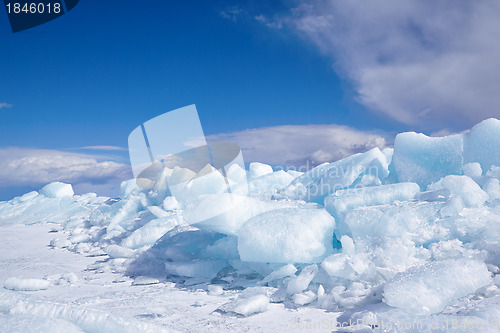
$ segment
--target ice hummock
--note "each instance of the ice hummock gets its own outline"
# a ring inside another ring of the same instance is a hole
[[[249,316],[266,311],[273,302],[289,307],[312,307],[345,313],[339,320],[358,319],[371,323],[390,318],[405,320],[418,318],[479,317],[500,313],[500,187],[500,120],[489,119],[473,127],[471,132],[435,139],[418,133],[403,133],[397,136],[394,149],[381,151],[377,148],[331,163],[322,164],[304,173],[276,170],[262,163],[251,164],[250,171],[235,167],[229,169],[226,176],[232,190],[248,184],[248,192],[230,193],[222,191],[220,174],[187,183],[190,189],[177,188],[180,197],[169,196],[153,183],[149,190],[138,188],[134,181],[123,182],[120,199],[101,198],[94,194],[74,195],[70,184],[55,183],[7,202],[0,202],[0,225],[50,223],[58,232],[50,246],[100,258],[91,269],[110,270],[132,277],[139,284],[172,281],[181,287],[204,289],[212,295],[223,297],[226,292],[237,293],[237,297],[218,309],[226,315]],[[6,284],[15,290],[32,285],[24,280],[12,280]],[[179,168],[173,175],[183,180],[187,175]]]

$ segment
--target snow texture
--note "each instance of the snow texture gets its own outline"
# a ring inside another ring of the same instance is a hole
[[[7,289],[21,291],[34,291],[48,289],[50,286],[50,282],[46,280],[38,279],[26,279],[13,277],[8,279],[4,282],[4,287]]]

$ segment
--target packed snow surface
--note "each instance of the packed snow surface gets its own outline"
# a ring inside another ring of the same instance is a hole
[[[377,148],[331,163],[324,163],[304,173],[291,170],[278,170],[261,163],[252,163],[248,171],[235,164],[223,174],[207,166],[197,174],[183,168],[165,169],[147,189],[140,188],[133,179],[122,183],[121,198],[113,199],[90,194],[74,195],[71,184],[55,183],[0,204],[0,229],[3,245],[10,233],[44,226],[52,232],[39,239],[54,252],[85,258],[84,268],[73,271],[54,272],[61,264],[49,268],[40,263],[56,259],[46,256],[23,261],[23,255],[2,261],[0,300],[0,331],[44,331],[93,332],[160,331],[164,329],[183,331],[291,331],[302,328],[332,331],[340,327],[347,331],[412,332],[468,332],[470,325],[481,326],[475,331],[497,332],[500,328],[500,120],[489,119],[473,127],[470,132],[438,138],[415,133],[403,133],[396,136],[394,148],[381,151]],[[103,301],[94,301],[91,292],[99,286],[117,289]],[[152,308],[145,316],[133,311],[142,296]],[[154,303],[177,293],[185,293],[166,307],[154,308]],[[189,313],[194,314],[198,327],[189,326]],[[284,327],[269,319],[288,318]],[[182,297],[191,299],[186,308],[180,309]],[[67,290],[87,295],[75,300]],[[121,318],[122,310],[134,318]],[[168,175],[170,191],[164,189]],[[164,317],[173,310],[178,316]],[[126,302],[134,294],[137,301]]]
[[[46,280],[38,279],[25,279],[13,277],[8,279],[4,283],[4,287],[7,289],[14,290],[33,291],[47,289],[50,287],[50,282]]]

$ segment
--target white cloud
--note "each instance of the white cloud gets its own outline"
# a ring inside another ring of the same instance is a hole
[[[441,137],[448,136],[452,135],[469,133],[470,131],[470,129],[465,130],[461,131],[451,131],[445,128],[436,132],[433,132],[429,135],[432,137]]]
[[[206,141],[205,137],[201,136],[202,137],[193,137],[189,138],[184,142],[183,143],[184,146],[191,147],[196,147],[207,144],[206,143]]]
[[[243,12],[243,10],[237,6],[232,6],[220,11],[219,10],[219,14],[222,18],[230,20],[234,22],[236,22],[239,15],[240,16]]]
[[[12,106],[13,105],[3,102],[1,103],[0,104],[0,109],[5,108],[11,108]]]
[[[352,83],[357,92],[358,101],[374,111],[406,124],[426,129],[438,129],[444,127],[464,129],[488,117],[500,117],[500,42],[500,2],[496,0],[471,1],[465,0],[404,0],[302,0],[298,6],[290,11],[288,15],[269,19],[259,16],[258,20],[274,28],[288,27],[313,44],[323,53],[334,59],[334,68]]]
[[[81,147],[81,149],[92,150],[96,150],[113,151],[122,151],[126,150],[126,148],[115,146],[88,146],[84,147]]]
[[[41,186],[54,181],[61,181],[84,187],[91,190],[94,184],[96,191],[100,194],[98,190],[107,187],[116,187],[115,184],[119,184],[122,180],[132,178],[130,167],[127,165],[110,161],[99,161],[99,157],[92,155],[74,153],[55,150],[29,149],[19,148],[2,148],[0,152],[0,187],[12,187]]]
[[[207,136],[207,141],[228,141],[237,143],[241,148],[246,162],[258,161],[273,164],[301,166],[311,166],[324,162],[337,160],[355,153],[366,151],[374,147],[384,148],[390,144],[383,133],[365,132],[345,126],[335,125],[286,125],[251,129],[238,132]],[[57,150],[14,148],[0,148],[0,189],[8,189],[8,193],[0,192],[6,199],[10,199],[10,193],[17,195],[26,192],[28,188],[38,189],[50,182],[59,181],[71,183],[77,193],[95,192],[101,195],[118,196],[121,181],[133,178],[130,166],[108,160],[112,156],[105,156],[75,153]]]
[[[286,125],[280,126],[251,129],[238,132],[207,136],[207,141],[228,141],[236,143],[241,147],[244,160],[248,162],[256,161],[275,164],[301,166],[314,165],[325,162],[337,160],[353,154],[366,151],[374,147],[384,148],[390,144],[382,134],[370,132],[365,132],[345,126],[335,125]]]

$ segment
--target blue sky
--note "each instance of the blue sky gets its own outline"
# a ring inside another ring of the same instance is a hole
[[[363,1],[151,1],[82,1],[70,12],[52,22],[12,35],[4,8],[0,9],[0,117],[0,153],[5,165],[20,165],[34,156],[41,166],[58,152],[68,160],[76,159],[99,174],[93,179],[58,176],[50,173],[38,180],[13,172],[0,176],[0,200],[36,188],[50,179],[81,182],[80,191],[105,189],[107,183],[117,184],[127,173],[122,166],[129,162],[126,149],[128,135],[139,124],[164,112],[196,103],[205,134],[215,137],[233,138],[244,147],[247,130],[273,141],[275,133],[280,132],[280,142],[294,142],[275,147],[276,153],[265,153],[269,156],[294,150],[297,138],[307,132],[311,149],[302,148],[292,157],[273,162],[296,161],[319,155],[334,159],[373,146],[387,146],[398,131],[415,130],[427,133],[461,131],[482,119],[499,114],[492,107],[498,98],[484,92],[497,86],[498,80],[483,73],[471,84],[471,73],[496,72],[498,62],[487,57],[490,67],[477,68],[459,57],[476,49],[494,56],[499,49],[486,46],[492,40],[480,23],[493,18],[498,6],[493,2],[486,8],[460,5],[448,28],[433,26],[432,12],[446,12],[447,7],[435,8],[431,1],[410,1],[405,5],[393,2],[367,6]],[[108,165],[98,164],[108,160],[119,163],[110,169],[121,176],[111,180]],[[450,63],[459,68],[457,78],[441,69]],[[478,21],[464,21],[462,16],[472,10],[478,13]],[[334,142],[327,141],[332,130],[344,136]],[[480,99],[479,111],[465,109]],[[81,147],[109,146],[117,149],[81,149]],[[460,47],[449,41],[462,40],[468,36]],[[254,154],[250,158],[257,160],[264,155]],[[392,6],[393,11],[383,11],[384,6]],[[464,97],[463,90],[473,97]],[[408,28],[407,21],[416,22]],[[58,173],[66,167],[61,164]],[[311,136],[311,130],[319,136]]]
[[[117,7],[115,1],[100,1],[98,8],[92,1],[81,1],[75,10],[58,19],[28,31],[11,35],[5,15],[2,20],[0,40],[4,51],[0,54],[2,79],[0,83],[1,100],[14,106],[2,113],[1,146],[25,146],[56,149],[97,145],[113,145],[125,147],[128,133],[142,122],[169,110],[196,103],[206,134],[237,131],[257,127],[290,124],[338,123],[365,127],[372,126],[371,121],[363,120],[371,114],[359,107],[354,113],[345,101],[342,82],[331,68],[331,61],[291,33],[273,31],[252,18],[270,8],[251,6],[233,20],[222,17],[221,12],[233,8],[230,3],[219,1],[166,1],[122,2]]]

